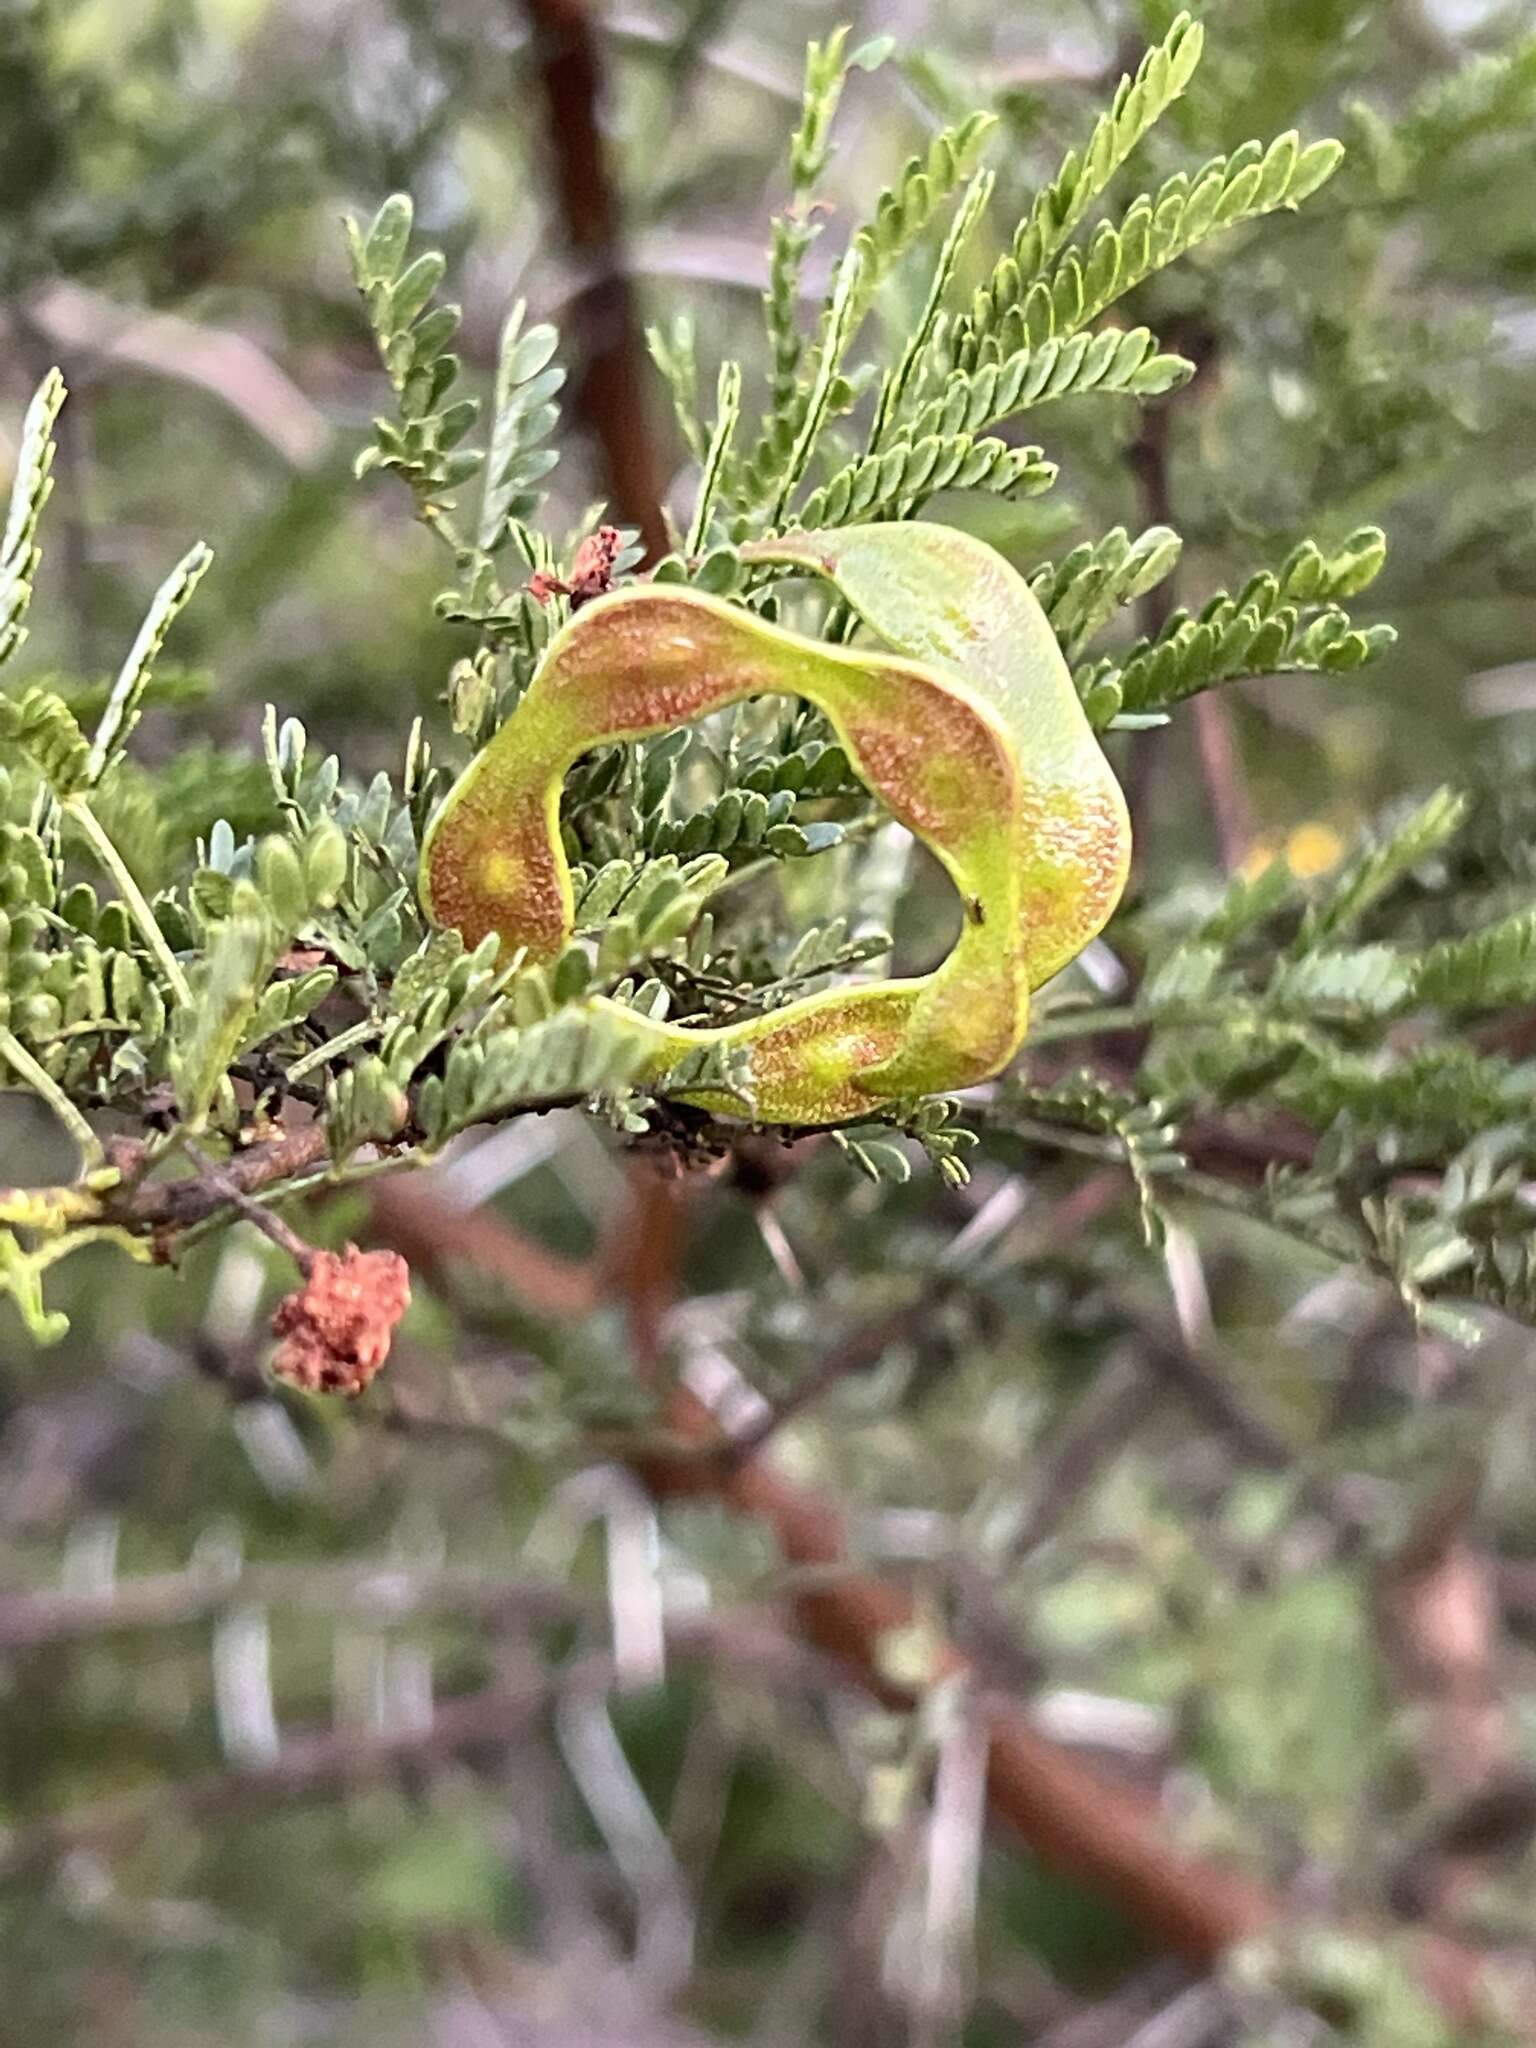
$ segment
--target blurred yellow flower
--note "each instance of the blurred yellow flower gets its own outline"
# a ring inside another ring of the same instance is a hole
[[[1311,820],[1295,828],[1287,839],[1285,851],[1288,864],[1298,878],[1307,879],[1324,873],[1337,865],[1345,850],[1345,842],[1331,826]]]
[[[1264,872],[1282,852],[1293,875],[1304,880],[1323,874],[1337,865],[1345,850],[1345,841],[1332,827],[1317,821],[1308,821],[1291,830],[1282,847],[1272,838],[1254,840],[1239,866],[1240,876],[1251,882]]]

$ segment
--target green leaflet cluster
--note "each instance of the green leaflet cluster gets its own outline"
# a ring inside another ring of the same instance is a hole
[[[1159,585],[1171,573],[1183,548],[1180,538],[1167,527],[1154,526],[1133,539],[1118,525],[1096,542],[1083,542],[1058,564],[1044,563],[1030,579],[1066,656],[1072,660],[1119,611]],[[1086,697],[1092,716],[1093,698]]]
[[[143,1041],[158,1041],[166,1030],[166,998],[121,906],[110,902],[98,914],[90,884],[78,884],[57,901],[51,867],[37,836],[7,825],[0,829],[0,1010],[0,1025],[31,1053],[43,1070],[78,1100],[91,1101],[102,1064],[105,1083],[136,1070]]]
[[[1385,538],[1378,528],[1361,528],[1330,554],[1312,541],[1301,542],[1277,572],[1258,571],[1236,595],[1218,591],[1194,617],[1182,609],[1173,612],[1155,638],[1139,641],[1122,657],[1104,657],[1078,669],[1076,681],[1091,722],[1102,727],[1123,714],[1148,715],[1223,682],[1284,672],[1336,673],[1354,671],[1386,652],[1396,636],[1388,624],[1355,627],[1339,601],[1367,588],[1385,562]],[[1047,607],[1053,617],[1069,615],[1074,581],[1102,590],[1106,573],[1117,574],[1133,562],[1129,549],[1117,563],[1085,555],[1059,590],[1053,576]],[[1129,595],[1153,586],[1174,564],[1161,537],[1135,563],[1121,588]],[[1111,535],[1110,558],[1119,550]],[[1086,636],[1074,631],[1074,645]]]
[[[1180,386],[1193,374],[1193,366],[1181,357],[1160,352],[1156,338],[1144,326],[1127,330],[1107,329],[1095,335],[1051,336],[973,370],[955,369],[912,421],[912,437],[971,434],[1043,403],[1092,391],[1152,398]]]
[[[894,184],[879,194],[873,217],[856,230],[851,244],[859,262],[861,289],[869,295],[930,227],[941,207],[951,200],[971,175],[996,124],[993,116],[977,113],[938,133],[923,154],[910,158]]]
[[[1536,1316],[1536,1209],[1529,1192],[1530,1148],[1523,1135],[1506,1128],[1475,1139],[1454,1155],[1435,1191],[1396,1198],[1368,1194],[1360,1204],[1360,1217],[1376,1260],[1395,1277],[1405,1299],[1424,1320],[1452,1335],[1476,1339],[1477,1327],[1438,1299],[1443,1295],[1487,1304],[1528,1322]]]
[[[911,1158],[896,1138],[903,1137],[919,1146],[943,1181],[952,1188],[964,1187],[970,1180],[968,1156],[981,1143],[979,1133],[963,1121],[963,1104],[956,1098],[933,1098],[914,1106],[910,1113],[893,1124],[872,1124],[833,1133],[838,1148],[858,1171],[877,1184],[904,1185],[912,1176]]]
[[[36,537],[39,518],[51,492],[55,448],[54,425],[67,393],[61,373],[53,369],[42,381],[29,406],[22,428],[7,516],[0,540],[0,664],[9,659],[18,649],[24,636],[24,617],[32,595],[32,582],[40,556]]]
[[[816,190],[831,153],[831,123],[852,67],[875,67],[886,52],[870,45],[849,53],[841,33],[808,51],[803,111],[791,155],[791,203],[775,221],[765,311],[770,368],[764,424],[747,449],[734,445],[739,398],[718,405],[712,433],[699,416],[697,338],[686,313],[650,337],[686,440],[705,472],[689,538],[689,555],[792,522],[810,529],[916,515],[939,492],[963,490],[1025,496],[1050,488],[1056,470],[1038,448],[1018,448],[989,430],[1053,400],[1092,393],[1154,398],[1186,382],[1194,367],[1144,327],[1094,326],[1117,302],[1160,270],[1224,232],[1307,200],[1334,171],[1342,151],[1332,140],[1305,145],[1295,133],[1245,145],[1135,197],[1119,216],[1092,221],[1121,168],[1192,78],[1204,45],[1201,26],[1182,14],[1121,85],[1081,151],[1070,151],[985,281],[959,310],[949,304],[964,252],[992,196],[992,173],[978,167],[994,125],[980,116],[947,127],[877,198],[872,216],[852,232],[809,334],[799,318],[806,256],[823,227]],[[943,215],[950,223],[920,295],[921,312],[890,367],[853,360],[859,334],[885,280],[907,266]],[[877,396],[862,448],[837,429],[874,387]],[[740,394],[739,366],[727,364],[731,390]],[[1339,646],[1327,658],[1340,666],[1354,653]]]
[[[867,811],[868,795],[854,776],[842,747],[815,734],[796,745],[760,733],[755,739],[738,722],[723,762],[697,746],[686,728],[634,749],[615,747],[596,751],[567,780],[564,835],[568,857],[583,866],[629,861],[633,854],[690,859],[710,852],[726,856],[731,865],[804,858],[843,843],[846,823],[825,813],[830,809]]]
[[[458,307],[432,303],[447,266],[436,250],[410,256],[413,209],[409,198],[398,194],[385,203],[365,233],[349,218],[345,224],[354,280],[363,298],[399,408],[399,420],[376,419],[373,440],[355,465],[360,476],[376,468],[398,473],[425,510],[481,470],[483,454],[460,447],[481,410],[475,398],[457,392],[462,364],[451,348],[461,317]]]
[[[233,1118],[230,1072],[275,1037],[293,1032],[336,986],[337,974],[329,965],[278,977],[278,961],[301,935],[310,936],[319,917],[334,906],[347,877],[348,847],[340,828],[326,819],[310,829],[298,845],[274,834],[250,850],[243,874],[210,868],[201,891],[194,881],[188,921],[198,954],[185,976],[189,997],[174,1009],[166,1063],[181,1117],[190,1130],[201,1131],[218,1104],[220,1122]]]
[[[1324,140],[1305,148],[1292,130],[1267,147],[1252,141],[1229,155],[1213,158],[1193,174],[1177,173],[1152,194],[1138,196],[1119,223],[1102,222],[1083,249],[1070,249],[1041,274],[1031,275],[1007,258],[947,337],[954,366],[964,371],[1008,359],[1023,350],[1077,331],[1154,274],[1221,233],[1282,207],[1295,208],[1320,188],[1342,160],[1342,145]]]
[[[971,307],[970,330],[991,329],[999,306],[1015,303],[1053,260],[1145,136],[1187,86],[1199,62],[1205,37],[1201,25],[1181,13],[1160,43],[1149,49],[1134,73],[1121,79],[1109,108],[1099,116],[1083,152],[1069,151],[1055,178],[1043,188],[1016,231],[1009,250]],[[964,352],[964,337],[957,337],[956,357]]]
[[[454,557],[456,584],[437,599],[439,617],[480,626],[487,642],[480,655],[456,671],[451,694],[456,729],[481,745],[520,691],[562,614],[501,581],[497,560],[510,547],[522,572],[555,567],[554,549],[534,524],[559,450],[551,445],[565,373],[553,360],[559,335],[547,322],[526,326],[523,302],[513,305],[501,329],[486,446],[465,446],[483,411],[481,400],[463,389],[462,362],[453,349],[462,309],[437,297],[447,267],[440,251],[410,252],[415,210],[408,196],[397,194],[386,200],[366,229],[349,218],[345,223],[353,275],[396,399],[397,417],[375,419],[372,439],[354,465],[360,478],[376,470],[398,476],[410,490],[419,518],[447,544]],[[478,476],[479,504],[472,516],[459,508],[457,493]]]
[[[559,1014],[521,1028],[504,1029],[488,1036],[468,1035],[457,1040],[446,1059],[441,1076],[430,1076],[421,1089],[418,1115],[428,1142],[439,1142],[459,1130],[507,1114],[510,1110],[612,1095],[627,1086],[640,1065],[640,1048],[618,1023],[597,1013]]]
[[[899,443],[880,454],[868,454],[851,463],[810,494],[798,511],[797,522],[811,529],[914,516],[927,500],[942,490],[984,489],[1003,496],[1033,495],[1050,488],[1056,477],[1055,466],[1043,460],[1039,447],[1012,447],[996,437],[933,433]]]
[[[788,414],[796,402],[805,347],[798,326],[798,288],[804,261],[823,224],[813,196],[832,154],[831,131],[846,82],[851,71],[876,69],[890,52],[888,40],[874,40],[847,52],[847,28],[838,28],[822,44],[813,40],[807,45],[801,115],[789,147],[792,200],[789,209],[775,216],[771,229],[768,286],[763,301],[770,356],[770,409],[762,430],[765,442],[772,436],[777,419]],[[664,349],[659,357],[679,404],[685,435],[689,435],[690,394],[687,385],[669,371]],[[692,359],[691,325],[685,329],[687,358]]]
[[[882,281],[907,256],[974,172],[996,122],[984,112],[968,116],[940,132],[877,197],[872,215],[854,230],[812,344],[799,334],[797,301],[804,259],[821,228],[815,190],[831,156],[830,130],[850,70],[875,68],[889,52],[889,43],[871,43],[847,53],[846,31],[838,30],[825,43],[808,46],[801,120],[791,145],[792,206],[773,223],[769,285],[763,301],[770,359],[769,404],[753,447],[726,462],[722,496],[730,507],[747,513],[770,504],[780,514],[803,476],[822,430],[853,404],[869,375],[843,376],[843,359]],[[692,331],[686,327],[668,340],[653,334],[652,349],[672,388],[680,419],[696,418]]]
[[[1043,1126],[1066,1137],[1076,1133],[1091,1141],[1103,1140],[1121,1158],[1130,1175],[1135,1190],[1144,1241],[1149,1247],[1161,1242],[1167,1224],[1157,1182],[1179,1174],[1187,1164],[1178,1148],[1178,1132],[1167,1105],[1157,1096],[1146,1098],[1109,1084],[1086,1068],[1046,1087],[1020,1080],[1007,1085],[999,1119],[1007,1127],[1024,1135]]]
[[[1360,847],[1309,903],[1281,863],[1274,864],[1254,883],[1240,878],[1190,936],[1153,958],[1142,986],[1140,1008],[1148,1018],[1167,1019],[1203,1008],[1205,1024],[1221,1030],[1248,1017],[1257,1027],[1280,1020],[1300,1026],[1380,1022],[1428,1007],[1463,1017],[1536,997],[1536,910],[1522,910],[1468,933],[1411,950],[1359,932],[1382,901],[1445,850],[1466,819],[1465,799],[1441,789]],[[1275,919],[1288,916],[1296,920],[1288,944],[1273,946]]]
[[[0,744],[6,745],[31,766],[57,800],[63,801],[89,788],[91,745],[68,706],[56,694],[32,687],[17,697],[0,698]]]

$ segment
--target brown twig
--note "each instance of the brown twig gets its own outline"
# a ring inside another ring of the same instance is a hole
[[[264,1210],[252,1197],[300,1192],[328,1161],[328,1136],[323,1120],[318,1118],[275,1137],[258,1140],[215,1167],[174,1178],[128,1177],[98,1195],[70,1189],[87,1203],[76,1220],[115,1225],[155,1240],[168,1257],[177,1236],[234,1208],[255,1223]],[[454,1209],[463,1258],[516,1286],[550,1314],[587,1313],[602,1296],[597,1275],[549,1253],[496,1220]],[[1210,1120],[1185,1126],[1180,1145],[1191,1164],[1238,1186],[1260,1186],[1273,1164],[1309,1165],[1316,1139],[1298,1120],[1277,1115],[1257,1129]],[[802,1132],[746,1133],[741,1127],[706,1117],[689,1118],[686,1149],[668,1155],[683,1161],[728,1158],[741,1185],[755,1194],[794,1167],[782,1140],[794,1137],[809,1150],[819,1136]],[[442,1259],[449,1239],[424,1213],[441,1199],[430,1182],[412,1182],[409,1155],[400,1158],[401,1174],[376,1183],[375,1202],[383,1235],[409,1256]]]
[[[401,1172],[373,1184],[371,1202],[374,1231],[401,1251],[424,1279],[442,1281],[451,1265],[459,1264],[514,1291],[535,1314],[560,1318],[584,1315],[596,1308],[602,1293],[596,1268],[555,1253],[501,1218],[481,1210],[463,1211],[447,1201],[433,1177]]]
[[[214,1194],[228,1201],[234,1209],[295,1262],[301,1274],[308,1277],[314,1266],[315,1248],[304,1240],[281,1218],[255,1201],[225,1170],[189,1141],[184,1144],[184,1150]]]
[[[190,1779],[0,1831],[0,1882],[17,1878],[78,1851],[122,1852],[173,1812],[187,1820],[211,1820],[347,1791],[384,1780],[402,1766],[434,1763],[482,1752],[498,1754],[535,1724],[555,1697],[571,1687],[607,1689],[618,1676],[610,1653],[582,1652],[553,1671],[524,1674],[521,1668],[474,1693],[436,1703],[430,1721],[375,1735],[343,1726],[289,1738],[270,1762],[208,1771]],[[742,1671],[770,1687],[829,1683],[837,1672],[787,1637],[772,1616],[690,1616],[668,1625],[667,1648],[681,1659],[715,1661],[723,1671]],[[521,1621],[580,1618],[583,1604],[565,1589],[506,1587],[486,1614]],[[253,1586],[271,1576],[264,1570],[251,1576]]]
[[[995,1814],[1009,1822],[1043,1861],[1101,1891],[1148,1933],[1200,1969],[1209,1967],[1232,1945],[1284,1923],[1282,1903],[1258,1882],[1184,1855],[1167,1843],[1144,1801],[1038,1732],[1021,1707],[1004,1699],[991,1703],[990,1798]],[[914,1627],[920,1611],[908,1590],[852,1567],[842,1512],[830,1502],[792,1485],[764,1456],[744,1457],[707,1408],[684,1387],[668,1396],[662,1436],[641,1440],[631,1453],[631,1466],[658,1500],[710,1497],[768,1526],[787,1564],[809,1575],[793,1600],[803,1639],[892,1705],[913,1705],[911,1690],[891,1680],[884,1652],[895,1633]],[[688,1181],[666,1181],[637,1161],[630,1212],[620,1244],[604,1263],[605,1284],[629,1311],[636,1352],[657,1374],[684,1244]],[[267,1185],[320,1156],[324,1144],[302,1133],[188,1181],[131,1190],[127,1199],[160,1219],[180,1222],[230,1201],[226,1180],[242,1193]],[[1418,1949],[1424,1976],[1448,2011],[1469,2016],[1482,2004],[1482,1957],[1453,1941],[1424,1935]],[[289,1752],[270,1773],[236,1774],[255,1797],[308,1786],[336,1768],[329,1748]],[[437,1208],[426,1188],[415,1222],[418,1246],[432,1245],[439,1260],[464,1254],[463,1218]],[[933,1649],[931,1676],[960,1678],[984,1687],[984,1675],[954,1643],[940,1640]],[[82,1818],[62,1846],[94,1840],[93,1828],[133,1831],[146,1817],[139,1808]],[[221,1812],[232,1796],[229,1773],[187,1788],[195,1812]],[[524,1245],[515,1240],[496,1264],[515,1286],[523,1269]],[[363,1749],[358,1769],[387,1767],[398,1747],[388,1742]],[[505,1226],[481,1217],[480,1249]],[[1262,1432],[1249,1449],[1266,1457],[1278,1449]],[[585,1301],[591,1276],[583,1273],[571,1283]],[[1227,1403],[1212,1418],[1233,1427]]]
[[[318,1121],[274,1140],[259,1143],[234,1156],[217,1169],[216,1178],[202,1172],[174,1180],[132,1182],[102,1197],[102,1220],[136,1230],[173,1232],[191,1227],[228,1208],[237,1197],[249,1197],[314,1170],[329,1156],[325,1126]]]
[[[1347,1547],[1356,1543],[1362,1533],[1362,1520],[1340,1490],[1306,1465],[1303,1451],[1239,1395],[1220,1370],[1170,1329],[1145,1332],[1139,1354],[1154,1377],[1176,1390],[1193,1414],[1225,1438],[1246,1463],[1292,1476],[1299,1502],[1328,1523]]]
[[[1209,1968],[1234,1946],[1277,1929],[1287,1920],[1283,1902],[1255,1879],[1183,1854],[1166,1841],[1148,1804],[1038,1733],[1020,1707],[1002,1700],[991,1715],[990,1804],[1044,1863],[1100,1892],[1146,1933],[1198,1968]],[[802,1567],[846,1566],[849,1556],[842,1514],[827,1501],[794,1487],[761,1458],[742,1467],[697,1460],[646,1460],[640,1472],[659,1499],[709,1494],[772,1528],[784,1557]],[[914,1695],[886,1675],[884,1647],[921,1618],[910,1594],[877,1578],[853,1573],[820,1583],[797,1598],[796,1611],[804,1636],[891,1705],[911,1707]],[[1429,1931],[1415,1937],[1414,1958],[1423,1983],[1451,2017],[1465,2021],[1486,2013],[1485,1960],[1476,1950]],[[672,1400],[668,1419],[679,1433],[705,1439],[718,1431],[711,1415],[682,1389]],[[973,1665],[951,1642],[938,1642],[932,1658],[932,1679],[975,1678]]]

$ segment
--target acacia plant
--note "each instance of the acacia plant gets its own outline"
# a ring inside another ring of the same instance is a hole
[[[1141,192],[1127,166],[1196,74],[1203,31],[1180,15],[1045,184],[990,265],[976,256],[993,191],[991,116],[973,113],[939,131],[850,234],[814,320],[799,314],[843,83],[885,53],[835,35],[812,49],[767,267],[763,362],[700,367],[694,323],[680,312],[650,337],[695,469],[662,560],[595,512],[568,535],[539,523],[560,445],[558,334],[512,309],[489,393],[468,390],[441,254],[415,246],[411,201],[397,194],[348,234],[352,268],[391,398],[356,466],[402,485],[445,564],[445,656],[445,730],[403,733],[399,773],[362,782],[275,709],[264,720],[268,821],[253,837],[219,823],[148,898],[123,841],[157,782],[131,751],[141,713],[176,691],[160,656],[212,559],[198,543],[169,574],[95,715],[41,678],[0,696],[0,1064],[50,1107],[80,1152],[72,1180],[0,1193],[0,1283],[39,1340],[61,1330],[43,1295],[50,1265],[104,1239],[137,1260],[171,1259],[193,1237],[246,1217],[295,1251],[307,1283],[280,1311],[280,1367],[304,1385],[360,1388],[381,1360],[406,1291],[393,1254],[315,1254],[273,1212],[294,1197],[430,1159],[467,1129],[579,1102],[627,1143],[664,1144],[688,1164],[727,1152],[744,1130],[830,1127],[851,1171],[900,1180],[918,1158],[959,1184],[977,1144],[1081,1152],[1129,1164],[1152,1243],[1175,1196],[1237,1210],[1329,1257],[1385,1275],[1419,1316],[1459,1330],[1464,1302],[1536,1313],[1526,1189],[1535,1142],[1520,1076],[1483,1020],[1529,1000],[1536,975],[1536,912],[1482,867],[1469,900],[1465,803],[1442,790],[1392,816],[1317,886],[1280,865],[1154,903],[1132,892],[1101,942],[1124,864],[1066,942],[999,966],[1008,923],[962,886],[954,961],[984,945],[919,1058],[844,1040],[835,1090],[778,1018],[882,1016],[944,981],[899,927],[904,901],[928,885],[907,831],[922,807],[911,775],[880,773],[812,673],[857,677],[919,756],[934,735],[890,680],[923,673],[1025,787],[1067,735],[1081,760],[1176,718],[1200,692],[1280,672],[1349,677],[1387,651],[1392,632],[1348,615],[1386,558],[1375,527],[1305,536],[1136,637],[1126,616],[1173,572],[1181,539],[1161,523],[1009,566],[964,535],[985,498],[1035,498],[1055,485],[1047,409],[1070,398],[1121,411],[1166,403],[1196,366],[1136,317],[1166,267],[1215,247],[1235,270],[1334,174],[1341,144],[1288,132],[1176,170]],[[477,804],[466,856],[486,879],[523,745],[564,676],[575,694],[551,762],[565,773],[557,820],[519,792],[547,829],[542,887],[513,859],[494,914],[434,876],[431,850]],[[65,388],[51,374],[27,413],[0,555],[0,660],[22,649]],[[996,795],[974,786],[975,857],[938,843],[953,876],[972,860],[1019,927],[1021,870],[1057,892],[1085,885],[1082,846],[1060,813],[1034,819],[1027,859]],[[665,668],[665,634],[705,622],[738,650],[748,678],[700,703],[653,687],[639,716],[605,696],[600,621],[618,621],[636,689]],[[1005,731],[1003,667],[1037,621],[1050,629],[1031,657],[1069,690],[1047,718],[1031,700]],[[1006,1021],[957,1060],[954,1020],[998,999]],[[1313,1135],[1283,1163],[1242,1136],[1280,1118]],[[882,295],[896,288],[919,310],[883,351]]]

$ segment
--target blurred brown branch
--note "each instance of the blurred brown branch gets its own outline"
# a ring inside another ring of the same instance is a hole
[[[1010,1824],[1043,1862],[1099,1891],[1145,1931],[1197,1968],[1209,1968],[1232,1947],[1283,1925],[1289,1916],[1281,1899],[1243,1873],[1184,1855],[1166,1841],[1149,1804],[1041,1734],[1016,1702],[986,1695],[980,1672],[953,1642],[931,1635],[929,1682],[957,1679],[983,1687],[990,1735],[988,1782],[991,1811]],[[901,1633],[931,1626],[907,1589],[852,1568],[844,1516],[835,1504],[788,1481],[765,1456],[738,1458],[731,1439],[697,1395],[678,1383],[666,1397],[662,1434],[639,1441],[631,1465],[657,1501],[713,1498],[772,1529],[785,1562],[812,1576],[794,1595],[793,1608],[804,1639],[891,1706],[912,1707],[917,1695],[890,1675],[887,1650]],[[629,1211],[603,1270],[617,1300],[631,1308],[631,1335],[638,1363],[653,1378],[662,1368],[669,1279],[674,1292],[685,1233],[688,1185],[636,1168]],[[1426,1932],[1416,1938],[1416,1956],[1426,1987],[1454,2017],[1473,2017],[1484,2009],[1483,1956],[1453,1940]],[[417,1229],[431,1230],[431,1206],[423,1205]]]
[[[532,62],[544,108],[555,200],[566,247],[583,278],[566,311],[567,335],[576,363],[575,407],[601,452],[613,516],[638,526],[648,555],[654,559],[667,552],[668,536],[662,510],[665,480],[648,405],[649,367],[636,295],[627,262],[621,204],[600,120],[606,84],[597,35],[583,0],[519,0],[533,30]]]

